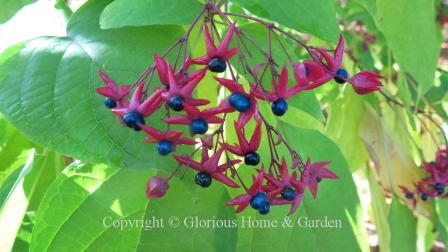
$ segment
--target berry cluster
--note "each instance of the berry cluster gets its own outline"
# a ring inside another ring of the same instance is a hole
[[[423,163],[423,169],[427,176],[419,181],[414,183],[414,190],[410,190],[410,189],[404,186],[400,186],[403,192],[406,199],[411,200],[414,208],[416,207],[417,201],[419,197],[422,201],[426,201],[430,198],[434,198],[438,197],[447,198],[448,196],[445,189],[448,185],[448,150],[446,147],[442,147],[437,151],[435,160],[428,163],[428,162]]]
[[[185,35],[172,46],[162,56],[154,55],[154,65],[147,69],[134,85],[119,85],[101,71],[100,76],[107,85],[96,90],[105,97],[104,105],[120,118],[122,124],[136,131],[142,130],[148,135],[144,141],[155,145],[159,154],[165,156],[175,152],[178,145],[194,145],[194,151],[188,155],[172,155],[180,166],[168,177],[153,177],[148,181],[147,196],[151,198],[163,197],[168,188],[168,181],[183,167],[196,171],[195,183],[205,189],[215,181],[232,188],[244,187],[245,193],[226,203],[231,206],[237,206],[237,212],[242,211],[249,205],[261,214],[267,214],[273,205],[291,205],[290,214],[295,212],[303,198],[306,188],[316,197],[318,184],[323,179],[334,179],[339,178],[325,166],[330,162],[303,162],[296,151],[292,149],[276,128],[272,126],[258,108],[258,102],[269,102],[273,115],[282,116],[288,111],[288,99],[301,92],[314,89],[332,80],[341,84],[350,82],[357,94],[367,94],[381,88],[380,75],[374,72],[363,71],[352,77],[341,67],[344,50],[344,41],[342,35],[332,56],[327,50],[311,47],[272,24],[257,19],[236,14],[222,12],[218,6],[209,2],[204,7]],[[289,62],[283,65],[279,72],[278,65],[272,54],[271,36],[279,33],[305,48],[311,58],[301,62],[293,60],[285,49]],[[235,16],[248,19],[264,24],[269,33],[268,49],[265,50],[228,18]],[[206,74],[215,75],[216,85],[228,93],[217,106],[204,109],[199,107],[209,104],[210,100],[194,97],[193,92],[198,85],[212,85],[212,83],[203,81]],[[187,51],[190,33],[200,21],[204,16],[202,28],[207,54],[194,59]],[[238,113],[238,119],[233,122],[238,144],[227,144],[224,132],[226,118],[229,113]],[[148,125],[146,119],[160,109],[164,109],[167,115],[161,120],[166,123],[166,131],[161,131]],[[246,43],[252,43],[266,56],[266,60],[252,67],[245,59],[251,56]],[[251,185],[247,186],[240,177],[236,166],[243,160],[245,165],[255,167]],[[270,153],[270,161],[266,167],[262,164],[259,149],[263,133],[263,124]],[[290,167],[277,149],[281,145],[287,149],[292,161]],[[148,90],[156,72],[161,85],[153,87],[153,93],[148,97]],[[177,125],[189,126],[190,137],[185,137],[182,130],[172,130]],[[228,27],[228,31],[221,40],[217,27],[218,23]],[[164,58],[177,47],[176,60],[170,63]],[[270,91],[264,85],[266,72],[270,73]],[[294,80],[291,86],[287,71],[294,71]],[[200,160],[195,160],[194,155],[199,150],[201,154]],[[250,127],[254,127],[250,139],[248,138]],[[230,48],[232,40],[236,43],[236,48]],[[130,90],[136,88],[129,101]],[[249,85],[243,85],[241,80],[249,81]],[[235,65],[244,66],[236,69]]]

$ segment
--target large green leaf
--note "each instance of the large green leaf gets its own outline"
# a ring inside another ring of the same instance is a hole
[[[36,217],[36,221],[31,240],[31,251],[96,251],[106,249],[112,251],[234,251],[236,244],[236,228],[215,229],[209,228],[188,228],[192,221],[186,217],[205,219],[230,220],[235,218],[232,208],[222,205],[230,198],[222,185],[216,183],[206,190],[192,191],[189,187],[193,180],[191,176],[184,177],[184,182],[174,177],[170,182],[170,189],[164,198],[147,201],[145,194],[145,186],[148,177],[155,174],[155,170],[115,169],[103,165],[89,166],[75,163],[64,172],[51,186],[42,202]],[[134,226],[121,227],[112,225],[114,220],[131,221],[145,220],[146,225]],[[170,227],[169,219],[172,215],[180,220],[179,227]],[[159,222],[159,226],[152,229],[149,222],[153,219],[163,219],[163,223]]]
[[[367,159],[367,152],[360,137],[359,132],[360,125],[364,114],[363,98],[358,95],[351,89],[345,89],[344,96],[329,105],[329,110],[330,109],[328,122],[326,126],[327,132],[332,139],[338,142],[338,145],[341,149],[349,164],[350,170],[354,171],[364,166]]]
[[[9,183],[5,183],[0,190],[2,191],[2,197],[5,195],[6,197],[0,199],[1,206],[0,211],[0,224],[2,228],[0,232],[1,237],[0,246],[3,250],[8,251],[13,245],[17,234],[20,229],[26,211],[36,210],[44,193],[49,185],[55,178],[62,169],[61,160],[60,156],[54,153],[45,151],[36,151],[34,148],[30,153],[25,165],[20,169],[20,173],[16,176],[16,179],[13,184]],[[6,196],[3,192],[9,190]]]
[[[231,0],[236,4],[240,5],[248,10],[252,13],[260,17],[271,20],[280,24],[296,30],[314,35],[322,39],[336,43],[339,35],[339,28],[337,23],[335,10],[333,1],[329,0],[294,0],[281,2],[268,0]]]
[[[156,52],[161,52],[182,35],[182,29],[173,26],[119,29],[111,31],[103,31],[97,26],[101,10],[111,1],[96,0],[90,1],[75,14],[70,21],[68,31],[69,36],[65,38],[43,37],[10,48],[0,58],[0,63],[5,62],[0,67],[0,110],[13,125],[34,141],[67,155],[89,162],[104,162],[122,167],[159,167],[150,165],[160,159],[155,159],[154,147],[143,142],[144,133],[136,133],[120,125],[116,117],[102,105],[102,97],[95,92],[95,88],[104,85],[96,72],[101,68],[121,83],[131,83],[139,76],[151,62],[151,55]],[[161,125],[160,119],[147,121],[152,124]],[[161,114],[156,114],[153,118],[160,118]],[[166,163],[168,159],[162,159]]]
[[[201,10],[202,6],[197,0],[166,0],[162,1],[158,0],[115,0],[105,8],[101,16],[100,22],[101,28],[105,29],[116,28],[120,28],[128,26],[136,26],[159,25],[171,24],[186,25],[191,23]]]
[[[376,0],[378,12],[377,23],[379,27],[384,34],[395,58],[403,71],[412,75],[419,85],[420,90],[423,94],[433,86],[437,61],[440,52],[441,38],[441,33],[436,22],[436,14],[433,0],[416,0],[412,1],[404,0]]]
[[[0,0],[0,7],[1,5],[0,12],[0,24],[4,23],[5,22],[15,15],[17,11],[21,9],[22,7],[31,3],[32,3],[32,0]]]
[[[392,252],[397,252],[401,251],[405,252],[410,251],[416,251],[417,231],[417,220],[410,209],[400,203],[397,197],[394,197],[391,206],[389,215],[390,235],[391,233],[390,246]]]

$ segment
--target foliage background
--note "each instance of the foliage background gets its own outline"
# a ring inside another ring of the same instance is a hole
[[[345,35],[349,51],[343,62],[351,74],[359,67],[379,71],[386,77],[383,92],[401,102],[402,106],[391,105],[381,94],[358,96],[349,88],[329,84],[315,92],[307,92],[295,98],[288,114],[280,120],[270,118],[289,139],[297,139],[293,144],[300,154],[319,160],[332,160],[331,168],[341,177],[339,181],[321,184],[316,201],[307,194],[305,202],[293,217],[306,216],[311,219],[327,217],[342,220],[342,229],[255,229],[245,228],[213,229],[187,228],[146,230],[141,228],[109,229],[102,224],[106,215],[114,219],[148,219],[152,216],[171,217],[199,216],[205,219],[228,219],[243,218],[222,204],[236,193],[216,185],[207,190],[199,190],[192,182],[192,173],[174,180],[166,197],[161,200],[148,201],[145,196],[146,180],[154,174],[169,174],[175,163],[169,159],[157,158],[153,147],[141,141],[142,136],[121,127],[102,105],[102,98],[94,92],[102,83],[96,71],[104,68],[113,78],[129,84],[149,65],[155,52],[162,52],[180,37],[200,9],[202,2],[194,0],[114,0],[62,1],[0,0],[0,84],[0,210],[0,251],[254,251],[367,251],[371,249],[385,251],[418,251],[443,250],[447,241],[448,203],[443,200],[420,205],[413,213],[405,203],[397,185],[409,185],[422,176],[419,166],[422,160],[433,160],[436,148],[442,144],[442,132],[426,118],[416,112],[415,107],[432,114],[445,127],[447,103],[447,69],[441,25],[437,21],[443,2],[430,0],[354,0],[344,1],[322,0],[231,0],[226,7],[233,12],[247,13],[270,20],[295,33],[300,31],[309,44],[334,46],[341,31]],[[260,41],[266,36],[258,25],[241,23],[241,28]],[[287,208],[277,208],[267,217],[281,220],[287,212]],[[199,94],[218,94],[213,87],[201,86]],[[205,51],[199,43],[194,49],[197,54]],[[300,57],[303,53],[291,43],[290,46]],[[366,44],[366,33],[376,39]],[[242,215],[258,218],[248,211]],[[280,48],[274,48],[274,54],[281,54]]]

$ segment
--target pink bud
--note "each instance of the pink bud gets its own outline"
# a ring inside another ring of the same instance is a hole
[[[147,197],[150,198],[158,198],[163,197],[166,193],[169,187],[166,178],[156,176],[149,178],[147,185]]]

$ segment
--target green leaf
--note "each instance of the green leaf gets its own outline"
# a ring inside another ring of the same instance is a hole
[[[21,170],[15,182],[11,187],[5,199],[0,201],[3,202],[0,211],[0,225],[3,227],[0,231],[1,240],[0,241],[0,247],[6,251],[12,248],[17,234],[20,229],[22,221],[27,210],[35,210],[39,204],[42,197],[48,186],[54,179],[61,170],[60,160],[58,155],[44,151],[43,153],[33,149],[30,153],[27,161]],[[5,187],[2,187],[1,191],[5,191]]]
[[[230,199],[223,186],[216,183],[206,190],[193,191],[187,186],[193,182],[192,176],[185,176],[183,182],[176,178],[170,179],[170,188],[164,198],[147,201],[145,194],[145,188],[148,177],[155,174],[154,170],[117,169],[100,165],[92,166],[73,164],[52,185],[42,202],[36,217],[36,222],[31,239],[31,246],[30,251],[98,251],[106,248],[113,251],[214,251],[235,250],[237,229],[233,228],[187,228],[196,217],[200,219],[230,220],[235,218],[232,208],[223,206],[223,202]],[[127,226],[122,229],[118,226],[113,226],[114,221],[134,221],[134,227]],[[179,227],[171,228],[168,221],[172,215],[180,219]],[[163,219],[163,225],[159,220],[159,226],[151,229],[150,221],[154,219]],[[147,224],[138,226],[135,222],[139,221]],[[185,218],[191,216],[193,220]]]
[[[419,89],[422,95],[433,86],[437,61],[440,52],[441,38],[441,33],[436,22],[436,14],[433,0],[418,0],[414,1],[402,0],[376,0],[378,11],[377,24],[384,34],[396,60],[400,66],[402,71],[407,72],[412,75],[419,85]]]
[[[186,25],[192,23],[193,19],[198,15],[201,10],[203,5],[196,0],[167,0],[163,1],[157,0],[115,0],[104,9],[100,19],[100,25],[102,29],[120,28],[128,26],[167,25],[165,24],[180,25]]]
[[[280,2],[268,0],[232,0],[232,2],[240,5],[254,14],[260,17],[271,20],[285,26],[296,30],[314,35],[322,39],[336,43],[340,33],[338,25],[333,1],[329,0],[321,0],[317,1],[313,0],[292,0],[287,2]]]
[[[416,243],[417,239],[417,220],[410,209],[400,203],[397,197],[394,197],[391,206],[389,215],[390,235],[391,233],[390,246],[392,252],[398,252],[417,251]]]
[[[184,33],[182,29],[173,26],[118,29],[105,31],[98,27],[99,16],[102,10],[110,1],[95,0],[90,1],[73,15],[68,26],[68,38],[42,37],[11,48],[0,57],[0,62],[5,61],[0,67],[0,110],[11,123],[22,132],[36,142],[66,155],[88,162],[99,162],[112,164],[121,167],[135,167],[139,168],[158,167],[150,164],[161,161],[166,166],[170,164],[170,159],[157,159],[154,147],[143,142],[144,135],[141,131],[137,133],[120,125],[117,118],[102,104],[103,98],[95,92],[96,88],[104,85],[96,72],[101,68],[120,83],[131,83],[147,68],[151,61],[153,53],[163,51]],[[147,122],[157,127],[162,125],[159,119],[154,119]],[[162,118],[162,114],[155,114],[153,118]]]
[[[344,90],[343,97],[342,97],[329,105],[329,118],[326,127],[328,135],[334,140],[338,142],[338,145],[341,149],[349,164],[350,170],[354,171],[361,167],[363,167],[368,158],[368,155],[359,134],[360,125],[364,114],[364,99],[349,88]]]
[[[1,5],[0,12],[0,24],[4,23],[5,22],[15,15],[17,11],[18,11],[23,7],[28,4],[32,3],[32,0],[12,0],[14,1],[8,0],[0,0],[0,7]]]

